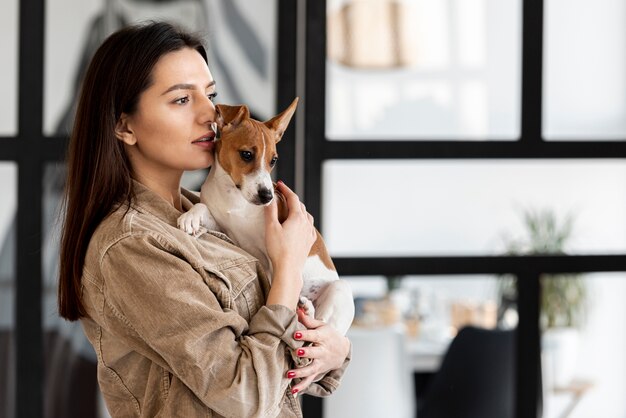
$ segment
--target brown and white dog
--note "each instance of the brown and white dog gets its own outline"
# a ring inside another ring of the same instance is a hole
[[[264,207],[276,198],[279,208],[279,220],[284,222],[287,212],[286,203],[281,195],[275,192],[270,174],[278,158],[276,148],[295,111],[298,101],[297,97],[286,110],[264,123],[251,118],[247,107],[243,105],[235,106],[217,105],[218,118],[216,130],[215,161],[201,189],[201,202],[179,217],[178,226],[190,234],[197,234],[202,227],[219,230],[227,234],[234,242],[259,260],[271,279],[272,275],[272,265],[265,248],[265,232]],[[351,289],[346,281],[340,280],[320,234],[317,232],[317,239],[310,252],[303,271],[303,286],[300,303],[308,314],[329,324],[345,335],[354,318],[354,304]]]

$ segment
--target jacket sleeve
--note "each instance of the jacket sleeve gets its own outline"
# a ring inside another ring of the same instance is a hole
[[[226,417],[275,416],[289,384],[284,372],[289,369],[289,351],[303,345],[292,337],[299,325],[294,311],[281,305],[263,306],[252,316],[249,323],[235,311],[220,304],[219,299],[204,280],[221,280],[209,275],[208,279],[193,268],[191,264],[156,237],[134,235],[122,239],[108,249],[100,263],[105,286],[105,309],[110,312],[104,317],[111,322],[110,326],[131,347],[171,372],[185,383],[206,406]]]

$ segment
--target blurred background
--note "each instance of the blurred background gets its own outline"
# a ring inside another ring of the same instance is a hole
[[[172,21],[205,37],[211,70],[219,85],[218,103],[246,103],[257,119],[269,119],[299,95],[301,100],[296,118],[281,144],[278,177],[293,185],[315,217],[342,277],[352,284],[357,315],[349,333],[355,357],[338,392],[322,402],[304,396],[305,416],[424,417],[626,417],[626,306],[626,3],[619,0],[326,0],[80,0],[3,0],[0,16],[0,98],[0,253],[0,417],[108,417],[95,380],[96,357],[80,326],[57,318],[56,295],[60,195],[63,187],[63,152],[72,123],[77,87],[92,53],[109,34],[127,24],[148,19]],[[184,186],[198,190],[206,172],[187,173]]]

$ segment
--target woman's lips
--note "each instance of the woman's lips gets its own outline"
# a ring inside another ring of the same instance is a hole
[[[210,140],[212,141],[215,137],[215,132],[211,131],[199,137],[193,141],[191,142],[194,142]]]
[[[193,144],[206,149],[210,149],[212,150],[214,148],[215,144],[213,140],[209,140],[211,141],[194,141]]]
[[[212,150],[215,144],[216,132],[213,125],[217,126],[216,124],[212,124],[211,129],[213,129],[202,136],[192,142],[192,144],[197,145],[203,148],[207,149]]]
[[[213,143],[215,138],[215,132],[211,131],[191,142],[194,144],[200,144],[198,145]]]

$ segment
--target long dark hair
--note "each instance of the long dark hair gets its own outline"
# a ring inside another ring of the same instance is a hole
[[[123,204],[131,204],[133,197],[131,167],[122,142],[115,137],[115,127],[122,113],[133,114],[136,110],[140,95],[151,85],[153,68],[160,58],[167,53],[187,48],[196,49],[207,62],[207,54],[200,39],[167,23],[153,22],[123,28],[108,37],[98,49],[91,61],[82,84],[75,120],[70,140],[67,158],[67,173],[64,204],[65,217],[62,230],[60,254],[60,273],[58,293],[59,315],[68,320],[77,320],[86,313],[81,300],[81,280],[86,252],[91,238],[96,228],[111,211]]]

